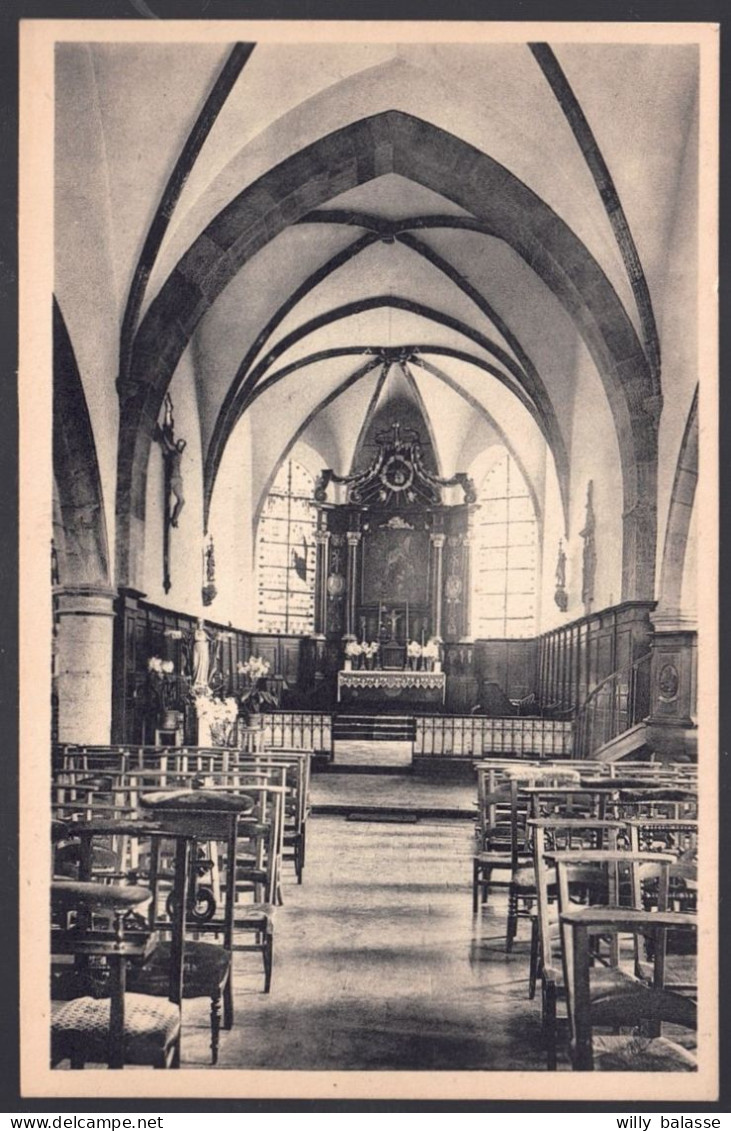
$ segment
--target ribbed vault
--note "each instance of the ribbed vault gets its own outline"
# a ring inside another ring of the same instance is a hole
[[[537,421],[553,455],[562,491],[567,481],[569,458],[551,395],[519,338],[465,274],[423,239],[430,229],[472,231],[476,239],[501,241],[526,264],[558,302],[589,351],[604,386],[619,442],[626,531],[623,550],[623,598],[651,596],[654,578],[655,485],[660,388],[629,317],[600,265],[564,221],[521,181],[491,157],[444,130],[411,115],[391,110],[354,122],[321,138],[267,172],[224,207],[179,261],[148,310],[134,341],[128,380],[119,385],[122,400],[117,493],[117,559],[119,583],[135,584],[144,550],[145,484],[151,437],[167,387],[181,355],[228,285],[279,235],[295,226],[349,225],[357,230],[355,240],[294,286],[288,298],[273,311],[232,373],[208,449],[205,478],[206,502],[210,498],[221,453],[241,413],[275,382],[307,369],[300,360],[286,361],[288,350],[308,338],[310,366],[327,350],[348,351],[347,341],[324,346],[318,335],[364,310],[393,309],[438,326],[443,339],[420,345],[414,355],[425,368],[442,352],[483,370],[485,382],[498,382],[512,391],[518,411],[528,411]],[[478,324],[465,323],[403,295],[386,294],[353,299],[312,318],[305,317],[314,293],[366,247],[397,240],[438,271],[474,304]],[[466,216],[436,214],[395,221],[325,206],[350,190],[395,173],[464,209]],[[347,379],[351,384],[371,368],[366,358],[358,359]],[[277,338],[277,331],[302,310],[297,328]],[[642,538],[634,537],[641,521]]]

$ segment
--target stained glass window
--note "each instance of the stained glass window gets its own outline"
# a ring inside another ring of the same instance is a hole
[[[312,632],[314,627],[315,550],[314,532],[316,525],[317,512],[313,502],[314,480],[307,470],[296,461],[290,460],[281,465],[263,505],[257,533],[258,629],[263,632],[301,634]]]
[[[538,533],[533,504],[525,481],[514,460],[507,451],[493,465],[483,481],[479,494],[480,507],[476,517],[473,569],[473,635],[482,638],[528,637],[535,634]]]

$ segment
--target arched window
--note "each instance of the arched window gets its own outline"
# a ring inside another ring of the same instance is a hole
[[[525,480],[512,457],[505,451],[495,462],[483,480],[478,498],[480,508],[476,516],[473,563],[472,630],[474,636],[503,638],[532,636],[535,632],[538,532],[533,504]]]
[[[294,460],[288,460],[282,464],[273,482],[263,506],[257,532],[257,551],[258,629],[263,632],[300,634],[313,632],[314,624],[315,552],[314,532],[318,513],[313,503],[314,481],[308,470]]]

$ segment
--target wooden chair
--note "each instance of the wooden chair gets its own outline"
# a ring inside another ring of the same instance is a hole
[[[229,863],[235,859],[237,821],[241,814],[251,811],[255,802],[248,796],[185,789],[140,796],[140,803],[167,831],[170,838],[184,835],[196,841],[226,843],[227,862],[223,915],[201,922],[188,919],[188,909],[195,904],[195,879],[192,868],[188,888],[183,894],[176,885],[172,905],[168,904],[174,918],[179,912],[179,904],[184,906],[184,922],[197,933],[215,933],[220,942],[215,944],[186,940],[182,998],[210,997],[211,1052],[212,1064],[217,1064],[220,1028],[231,1029],[234,1022],[232,967],[235,891],[234,870]],[[161,938],[145,962],[130,971],[129,985],[137,992],[160,996],[164,993],[175,940]],[[158,917],[160,874],[154,857],[149,878],[152,892],[151,925],[159,935],[170,931],[171,923]]]
[[[86,1063],[107,1063],[110,1068],[122,1068],[125,1064],[179,1068],[181,1020],[179,991],[183,957],[182,945],[175,951],[175,964],[169,971],[166,1001],[127,991],[126,976],[130,961],[144,959],[150,940],[150,932],[140,925],[139,910],[152,901],[149,889],[139,886],[63,880],[52,883],[52,955],[72,957],[77,965],[65,982],[64,1002],[52,1008],[51,1039],[51,1066],[69,1058],[72,1068],[83,1068]],[[89,960],[103,961],[108,978],[105,982],[88,976]],[[110,916],[113,922],[110,930],[107,921]],[[76,984],[76,993],[71,987],[72,979]],[[127,925],[131,913],[134,921]]]
[[[613,848],[624,827],[620,821],[602,821],[590,818],[529,819],[528,826],[533,846],[537,909],[533,924],[529,978],[529,997],[533,999],[538,979],[541,985],[542,1027],[545,1042],[548,1070],[555,1070],[557,1065],[558,1006],[564,997],[564,989],[558,916],[552,914],[555,906],[557,912],[558,889],[553,861],[546,858],[548,852]],[[573,895],[588,902],[596,902],[606,895],[606,884],[591,869],[584,871],[577,865],[571,877]]]
[[[654,818],[631,818],[625,821],[630,837],[630,846],[635,851],[671,853],[676,861],[670,865],[669,876],[668,910],[696,913],[698,890],[697,864],[698,822],[692,819]],[[666,978],[675,990],[694,991],[698,980],[695,970],[695,939],[692,933],[668,931],[665,941],[667,955]],[[643,909],[649,911],[657,907],[657,878],[646,866],[641,875]],[[645,945],[648,959],[652,960],[652,943],[650,939]]]
[[[601,883],[604,887],[601,906],[620,913],[642,911],[641,880],[643,868],[648,867],[657,874],[657,913],[664,913],[668,908],[669,874],[673,859],[670,854],[633,852],[627,848],[618,850],[579,850],[546,852],[546,859],[554,864],[556,871],[559,916],[575,908],[572,886],[578,872],[581,883]],[[632,992],[639,993],[644,983],[641,977],[641,955],[639,936],[634,939],[634,951],[628,956],[621,948],[618,933],[609,931],[605,937],[599,932],[592,955],[592,972],[590,976],[591,996],[603,1001],[626,992],[628,983],[632,983]],[[572,941],[570,935],[561,930],[561,948],[564,982],[566,987],[567,972],[573,965]],[[574,1032],[574,1022],[567,990],[567,1010],[570,1034]]]
[[[684,1047],[662,1035],[661,1026],[665,1022],[694,1029],[698,1020],[695,1001],[666,987],[664,981],[664,939],[669,929],[696,931],[696,919],[690,914],[662,911],[648,912],[628,909],[584,907],[562,911],[560,920],[564,943],[564,967],[572,1031],[571,1048],[572,1067],[576,1070],[639,1071],[693,1071],[698,1067],[694,1056]],[[625,985],[609,994],[591,993],[592,937],[621,934],[652,937],[655,958],[652,982],[648,984],[626,973]],[[595,1030],[602,1027],[616,1030],[611,1036],[597,1036]],[[642,1022],[650,1022],[647,1034],[641,1031]],[[618,1029],[632,1029],[629,1034],[619,1034]]]
[[[283,851],[283,809],[286,792],[283,767],[274,767],[252,774],[247,764],[224,773],[197,775],[182,775],[166,772],[168,780],[197,785],[192,794],[199,797],[204,793],[213,807],[215,797],[234,799],[243,795],[248,808],[237,816],[234,839],[226,839],[220,870],[226,877],[225,917],[227,926],[223,936],[231,938],[230,950],[238,952],[259,952],[262,957],[264,972],[264,993],[270,992],[273,974],[274,908],[281,900],[281,871]],[[194,926],[203,931],[217,930],[221,920],[214,918]],[[224,1028],[229,1016],[227,983],[222,986],[224,992]],[[246,945],[239,940],[242,932],[253,933],[255,942]]]
[[[480,808],[478,820],[478,849],[473,856],[472,905],[473,914],[477,914],[481,906],[486,906],[491,887],[496,881],[493,876],[494,871],[508,873],[500,882],[509,885],[509,904],[511,909],[515,901],[515,892],[513,887],[514,875],[520,863],[527,859],[525,845],[520,834],[521,828],[518,811],[518,782],[514,781],[505,784],[501,789],[493,789],[488,792],[482,791],[479,800]],[[510,950],[514,935],[509,910],[509,927],[506,933],[506,949]]]

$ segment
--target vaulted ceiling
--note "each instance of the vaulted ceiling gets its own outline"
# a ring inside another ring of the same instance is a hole
[[[105,142],[120,321],[128,303],[120,385],[122,408],[118,489],[140,507],[134,468],[145,464],[151,419],[182,354],[187,350],[195,374],[205,467],[204,496],[209,503],[223,449],[243,412],[249,414],[257,448],[254,492],[263,490],[274,466],[298,436],[331,458],[337,471],[348,472],[367,413],[400,374],[426,415],[442,474],[462,470],[489,442],[506,441],[535,487],[549,452],[567,511],[576,392],[579,382],[609,404],[617,430],[627,506],[635,503],[643,483],[630,479],[629,462],[652,458],[653,423],[643,420],[647,402],[662,392],[657,327],[665,316],[673,235],[694,194],[687,171],[694,149],[697,52],[694,46],[471,44],[330,44],[301,42],[240,48],[237,62],[223,45],[88,45],[83,51],[60,48],[59,96],[87,69]],[[114,94],[123,81],[125,105]],[[130,286],[138,304],[130,315]]]

